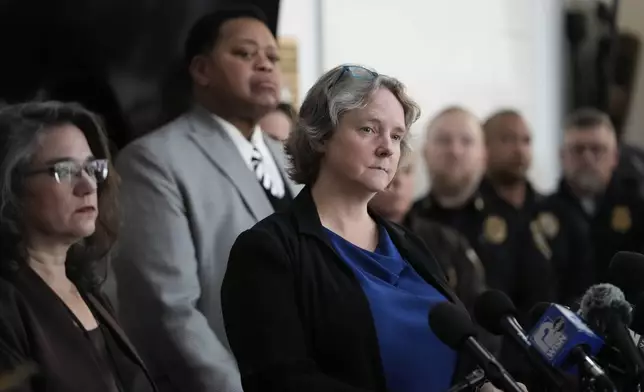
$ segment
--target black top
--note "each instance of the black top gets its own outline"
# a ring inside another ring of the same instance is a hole
[[[403,221],[403,225],[424,241],[431,250],[446,273],[449,285],[456,293],[459,298],[466,306],[472,312],[476,298],[486,289],[484,268],[478,256],[469,244],[466,238],[457,231],[449,227],[434,221],[412,214],[408,214]]]
[[[37,372],[30,378],[16,378],[17,387],[11,392],[36,392],[40,391],[55,392],[115,392],[114,386],[106,372],[112,372],[117,383],[121,383],[123,392],[151,392],[156,390],[142,361],[112,315],[112,310],[106,298],[99,293],[81,292],[102,329],[105,344],[99,343],[109,351],[113,365],[105,364],[95,346],[88,339],[88,334],[77,325],[69,310],[59,298],[31,268],[23,266],[14,272],[3,272],[0,278],[0,364],[0,375],[19,374],[26,364],[35,364]]]
[[[87,332],[87,335],[97,354],[97,358],[100,363],[101,370],[103,375],[103,378],[108,386],[109,390],[113,392],[123,392],[117,387],[117,383],[114,371],[115,368],[112,356],[107,346],[106,340],[100,325],[96,328]]]
[[[232,248],[222,288],[222,308],[228,340],[238,363],[245,392],[265,391],[300,392],[347,392],[386,391],[386,384],[373,320],[368,301],[358,281],[348,265],[338,256],[323,229],[308,187],[302,190],[287,211],[273,214],[239,236]],[[421,241],[406,229],[383,220],[372,214],[377,223],[385,228],[400,253],[424,280],[440,291],[447,299],[461,305],[447,284],[441,267]],[[460,379],[472,368],[468,358],[461,356],[456,378]]]

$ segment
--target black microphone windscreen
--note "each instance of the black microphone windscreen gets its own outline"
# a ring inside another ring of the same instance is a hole
[[[429,313],[429,324],[433,332],[441,341],[454,350],[459,350],[464,342],[469,338],[476,335],[475,328],[467,313],[456,305],[450,302],[443,302],[434,306]]]
[[[503,329],[501,325],[501,320],[507,316],[516,316],[516,308],[510,298],[503,292],[496,290],[489,290],[480,295],[476,300],[474,308],[475,317],[478,323],[484,328],[494,334],[499,335],[503,335]]]
[[[621,289],[625,294],[628,299],[634,302],[637,296],[644,286],[644,255],[633,252],[620,251],[615,254],[611,260],[608,274],[609,278],[608,282],[613,284]]]
[[[590,287],[584,295],[581,302],[580,313],[584,320],[601,333],[605,333],[605,328],[610,318],[616,317],[625,325],[630,325],[632,314],[632,307],[626,300],[622,291],[617,287],[611,284],[599,284]]]

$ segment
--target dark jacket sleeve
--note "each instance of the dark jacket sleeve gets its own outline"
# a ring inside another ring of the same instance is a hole
[[[273,234],[265,230],[252,229],[241,234],[233,245],[222,287],[222,309],[227,336],[232,350],[238,362],[244,392],[274,391],[291,392],[366,392],[325,375],[310,356],[296,302],[297,294],[294,284],[295,280],[291,262],[281,241]]]
[[[7,390],[13,392],[32,392],[31,388],[30,377],[37,372],[37,367],[35,363],[28,358],[27,351],[27,344],[21,317],[15,294],[9,289],[0,283],[0,390]]]

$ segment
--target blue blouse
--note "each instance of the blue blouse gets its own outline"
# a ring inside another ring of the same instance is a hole
[[[401,256],[384,227],[380,227],[379,244],[375,252],[367,251],[352,244],[330,230],[326,230],[337,253],[352,269],[360,284],[368,300],[374,322],[388,390],[392,392],[443,392],[449,389],[456,366],[457,354],[438,339],[429,327],[428,320],[429,310],[436,304],[447,300],[441,293],[419,276],[416,272]]]

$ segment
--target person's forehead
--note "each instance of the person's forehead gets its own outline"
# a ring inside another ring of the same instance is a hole
[[[494,130],[509,132],[529,132],[529,130],[526,122],[521,116],[514,114],[507,114],[497,119],[495,126],[491,127],[493,131]]]
[[[607,127],[603,125],[593,127],[580,129],[570,129],[566,131],[564,140],[569,143],[580,142],[592,142],[600,142],[609,143],[613,141],[616,137],[612,131]]]
[[[83,160],[92,154],[86,138],[83,132],[77,126],[70,124],[64,124],[49,128],[41,136],[34,157],[36,161],[47,161],[60,158],[73,158],[79,160]]]
[[[456,136],[467,135],[475,137],[475,138],[482,137],[482,131],[479,123],[471,114],[457,112],[459,113],[452,113],[446,114],[435,120],[430,130],[430,135],[443,137],[448,136]]]
[[[220,35],[219,39],[221,43],[243,43],[245,42],[263,45],[277,46],[274,37],[266,25],[260,20],[249,17],[240,17],[238,18],[230,19],[223,23],[220,28]]]
[[[357,121],[375,121],[388,126],[405,129],[405,115],[404,110],[400,102],[388,89],[380,89],[372,94],[366,106],[346,112],[352,118]]]

